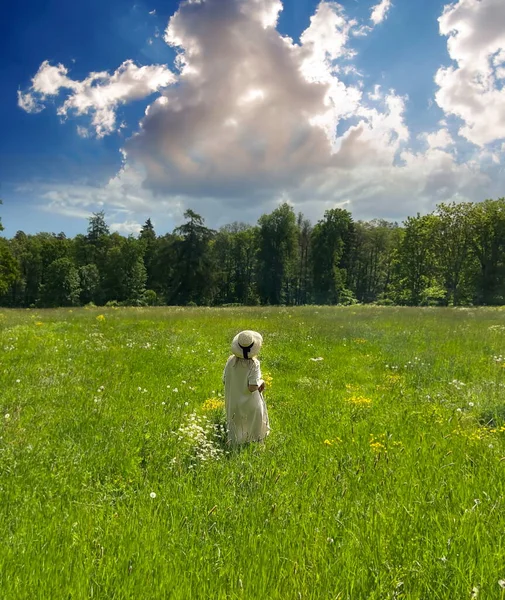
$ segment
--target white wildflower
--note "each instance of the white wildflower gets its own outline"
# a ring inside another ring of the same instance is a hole
[[[8,420],[10,419],[10,414],[8,413],[6,413],[4,417],[7,421]]]
[[[155,499],[157,495],[156,494],[155,492],[151,492],[150,495],[151,498],[154,499]]]
[[[468,405],[469,407],[473,407],[475,406],[473,402],[469,402]]]
[[[178,388],[173,388],[173,390],[172,390],[174,393],[178,393]]]
[[[505,589],[505,579],[502,579],[498,580],[498,585],[503,589]]]
[[[20,379],[16,379],[16,383],[20,383],[22,381]]]

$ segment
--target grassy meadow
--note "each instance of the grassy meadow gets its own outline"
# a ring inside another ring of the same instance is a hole
[[[0,311],[0,600],[161,599],[229,599],[420,600],[505,599],[505,309],[443,309],[306,307],[302,308],[157,308]],[[235,450],[226,448],[215,425],[223,422],[221,375],[234,334],[248,327],[262,332],[265,341],[261,356],[272,432],[266,442]]]

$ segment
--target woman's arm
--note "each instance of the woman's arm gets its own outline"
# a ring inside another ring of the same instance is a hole
[[[261,386],[265,384],[261,378],[260,362],[256,359],[254,359],[254,363],[249,375],[248,389],[252,393],[259,390],[262,391]]]

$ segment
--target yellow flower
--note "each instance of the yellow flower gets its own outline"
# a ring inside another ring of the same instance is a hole
[[[104,322],[105,320],[105,316],[103,314],[96,316],[96,320],[100,322]]]
[[[265,383],[266,386],[268,387],[272,384],[273,380],[272,376],[268,373],[264,373],[263,375],[263,379]]]
[[[362,338],[357,338],[353,339],[353,342],[359,344],[363,344],[367,343],[367,340]]]
[[[346,401],[357,406],[370,406],[372,403],[372,399],[361,396],[353,396]]]
[[[219,398],[209,398],[203,403],[202,408],[203,410],[208,411],[220,409],[224,407],[224,401]]]
[[[42,326],[43,324],[44,323],[39,321],[34,324],[37,326]]]
[[[373,452],[377,454],[383,451],[387,452],[386,446],[380,442],[376,441],[370,443],[370,446]]]
[[[323,443],[323,444],[328,446],[332,446],[336,444],[342,443],[342,442],[341,438],[337,437],[336,436],[333,440],[325,439]]]

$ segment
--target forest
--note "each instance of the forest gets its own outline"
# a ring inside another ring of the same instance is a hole
[[[248,305],[346,305],[360,303],[385,305],[436,306],[505,305],[505,198],[474,203],[439,204],[431,214],[409,217],[401,224],[382,220],[354,221],[349,211],[337,208],[328,210],[315,225],[285,202],[269,214],[262,215],[256,225],[232,223],[216,231],[207,227],[203,218],[190,209],[184,213],[185,222],[170,233],[157,235],[151,220],[147,219],[138,236],[110,233],[103,211],[90,216],[86,233],[69,238],[63,233],[45,233],[29,234],[19,231],[10,239],[0,236],[0,307],[46,307],[94,305],[125,306],[165,305],[204,306]]]

